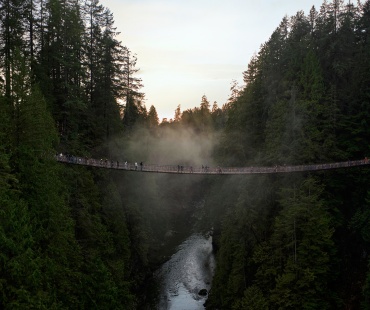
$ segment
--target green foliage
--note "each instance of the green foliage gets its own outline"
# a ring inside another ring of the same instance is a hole
[[[282,193],[282,199],[280,203],[283,209],[276,218],[273,235],[271,236],[272,256],[278,264],[274,266],[277,270],[275,279],[276,283],[271,293],[271,303],[277,308],[282,307],[294,309],[300,307],[307,309],[328,308],[327,302],[331,299],[328,295],[328,285],[332,279],[331,270],[331,263],[335,253],[334,243],[332,239],[334,230],[331,226],[330,216],[324,208],[320,197],[322,190],[318,184],[312,179],[306,179],[298,189],[294,188]]]
[[[361,304],[362,308],[362,309],[366,310],[370,309],[370,261],[368,264],[368,269],[364,285],[363,290],[363,300]]]
[[[19,107],[17,125],[16,131],[17,133],[18,146],[21,152],[29,153],[30,156],[40,156],[47,157],[52,155],[53,146],[56,146],[58,139],[53,119],[47,108],[46,102],[37,86],[31,90],[31,94],[27,96],[23,104]]]
[[[357,6],[339,1],[323,2],[319,13],[313,7],[307,17],[301,11],[291,18],[285,17],[269,39],[252,59],[244,76],[245,86],[227,106],[228,122],[217,150],[217,155],[223,164],[231,166],[296,164],[326,162],[368,156],[369,144],[365,141],[368,136],[369,78],[369,1]],[[262,213],[252,216],[248,213],[254,205],[247,198],[242,205],[243,191],[235,193],[223,223],[219,245],[218,264],[209,300],[210,309],[247,308],[252,307],[242,292],[251,297],[253,291],[261,308],[278,309],[337,309],[341,307],[367,307],[369,280],[364,276],[368,271],[368,202],[367,185],[369,181],[367,168],[319,174],[314,178],[309,175],[277,176],[273,187],[266,186],[280,196],[279,200],[257,209]],[[250,230],[244,226],[253,218],[259,224],[266,215],[270,216],[268,221],[262,221],[268,228],[256,242],[248,243],[259,230]],[[220,210],[224,200],[211,197],[215,210]]]
[[[107,175],[95,175],[80,166],[76,168],[65,171],[66,183],[68,184],[69,204],[72,208],[72,212],[75,223],[75,237],[82,255],[82,260],[78,269],[84,291],[79,303],[87,307],[99,307],[117,309],[134,309],[135,299],[131,292],[132,273],[134,269],[132,265],[131,242],[136,246],[129,234],[129,230],[126,226],[126,215],[123,211],[120,196]],[[134,263],[140,265],[140,261],[135,258]],[[99,180],[99,189],[95,177]]]
[[[256,269],[256,265],[252,259],[254,249],[264,238],[270,227],[269,219],[270,215],[269,208],[274,199],[274,195],[273,186],[269,178],[260,178],[259,180],[252,178],[245,179],[241,178],[236,191],[240,193],[235,203],[235,207],[231,207],[223,223],[222,232],[220,242],[220,249],[217,255],[217,260],[216,273],[213,281],[212,288],[209,299],[207,302],[207,308],[214,309],[221,307],[224,309],[230,309],[242,303],[238,298],[242,298],[245,289],[253,284],[254,276]],[[210,208],[218,208],[219,202],[215,202]]]
[[[169,145],[179,153],[178,140],[191,135],[192,142],[208,146],[193,154],[180,154],[175,160],[193,162],[186,155],[208,160],[213,138],[219,141],[215,153],[219,164],[228,166],[300,164],[369,157],[370,75],[369,47],[370,1],[355,6],[342,1],[324,2],[318,13],[313,7],[307,17],[301,11],[291,18],[285,17],[244,72],[244,87],[232,85],[230,100],[220,109],[203,95],[199,106],[182,112],[177,107],[174,121],[158,124],[158,116],[153,105],[148,112],[144,105],[141,80],[135,77],[137,58],[118,41],[112,13],[97,1],[5,1],[0,14],[0,48],[2,53],[0,91],[0,307],[6,309],[24,308],[53,309],[71,308],[132,309],[139,306],[140,290],[153,264],[158,263],[166,233],[189,231],[189,218],[196,202],[201,201],[202,229],[214,228],[217,253],[217,268],[207,307],[211,309],[309,309],[368,308],[370,298],[369,245],[369,178],[367,169],[309,175],[234,177],[221,176],[204,180],[181,176],[165,178],[128,173],[124,176],[81,167],[64,167],[53,160],[56,150],[76,154],[109,156],[115,153],[112,138],[124,130],[124,160],[141,156],[141,160],[166,160],[169,156],[158,153],[157,144],[161,146],[165,137],[171,137]],[[184,153],[195,148],[193,143]],[[141,146],[133,145],[139,139]]]
[[[40,262],[34,249],[35,244],[32,234],[32,226],[29,212],[26,203],[15,195],[7,195],[1,190],[1,215],[1,228],[0,233],[1,255],[0,282],[2,298],[0,304],[5,309],[15,307],[26,307],[30,305],[35,305],[42,301],[42,294],[38,294],[41,286],[41,280],[42,274]],[[18,203],[15,203],[16,199],[18,199]]]
[[[48,27],[42,26],[42,32],[37,34],[39,47],[38,63],[33,59],[32,67],[27,53],[14,45],[8,47],[7,70],[6,88],[1,87],[0,104],[0,288],[0,308],[5,309],[31,308],[42,309],[89,308],[122,309],[134,309],[136,303],[130,282],[132,274],[131,242],[121,201],[116,189],[102,176],[66,168],[55,162],[54,156],[60,135],[64,148],[67,144],[71,149],[87,152],[79,139],[87,133],[83,119],[85,115],[86,103],[81,85],[84,78],[82,58],[83,24],[77,2],[48,1],[41,3],[44,14],[48,14]],[[99,111],[99,118],[102,112],[111,127],[106,129],[111,133],[119,129],[120,123],[118,106],[115,101],[119,95],[115,93],[117,85],[106,85],[113,78],[105,75],[104,86],[111,92],[104,95],[110,105]],[[113,42],[108,40],[110,34],[105,32],[105,47]],[[109,55],[105,54],[104,63],[106,71],[108,65]],[[70,36],[64,36],[64,27],[70,28]],[[101,188],[97,187],[96,180],[99,176],[102,180]],[[41,19],[39,23],[45,23],[46,19]]]
[[[159,124],[159,120],[157,112],[154,106],[152,105],[149,110],[148,115],[148,122],[149,127],[151,130],[155,130],[158,126]]]
[[[250,286],[244,291],[244,295],[242,299],[238,300],[235,304],[232,309],[235,310],[267,310],[269,309],[268,304],[260,289],[256,286]]]
[[[367,197],[364,204],[362,208],[357,209],[357,210],[354,216],[352,217],[350,225],[351,228],[359,232],[363,240],[368,243],[370,242],[370,227],[369,223],[370,219],[370,192],[367,192]]]

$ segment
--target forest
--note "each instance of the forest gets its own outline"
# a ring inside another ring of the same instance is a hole
[[[0,309],[145,309],[155,298],[150,282],[153,272],[170,254],[174,241],[164,237],[174,227],[185,236],[192,229],[207,231],[212,229],[217,266],[205,309],[370,309],[370,175],[368,167],[356,167],[329,171],[249,176],[208,176],[145,174],[62,164],[55,161],[55,154],[72,154],[76,156],[175,165],[263,166],[309,164],[362,159],[370,155],[370,1],[346,2],[342,0],[324,1],[320,8],[313,7],[307,15],[301,11],[290,17],[286,16],[245,68],[243,85],[232,84],[229,100],[220,107],[203,96],[194,108],[183,111],[177,105],[173,119],[160,122],[155,107],[146,107],[136,56],[117,37],[113,13],[97,0],[0,0]]]

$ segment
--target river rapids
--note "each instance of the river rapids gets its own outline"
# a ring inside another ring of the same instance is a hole
[[[210,289],[215,266],[215,260],[212,249],[212,236],[206,237],[198,234],[194,234],[185,240],[178,248],[177,252],[165,263],[161,267],[156,273],[155,276],[161,284],[160,291],[160,295],[158,307],[159,310],[193,310],[204,309],[203,305],[206,300]]]

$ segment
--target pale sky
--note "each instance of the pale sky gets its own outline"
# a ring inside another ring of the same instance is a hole
[[[302,9],[307,16],[313,4],[318,12],[323,0],[99,0],[102,4],[113,12],[117,29],[121,33],[118,39],[138,57],[137,66],[140,70],[137,76],[141,78],[144,86],[142,90],[145,94],[145,104],[148,110],[151,105],[155,106],[160,118],[173,118],[177,106],[181,104],[181,111],[200,105],[202,95],[206,95],[211,105],[216,101],[220,107],[226,102],[230,94],[230,86],[234,79],[243,85],[242,73],[246,70],[251,57],[259,51],[261,45],[268,40],[272,33],[278,26],[285,15],[292,16]]]

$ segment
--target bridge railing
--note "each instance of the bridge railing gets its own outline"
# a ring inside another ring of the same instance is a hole
[[[306,165],[287,166],[257,167],[212,167],[202,166],[202,167],[166,165],[150,165],[115,161],[104,159],[96,159],[59,154],[55,156],[56,160],[60,162],[103,168],[125,170],[132,171],[155,172],[167,173],[202,174],[260,174],[283,173],[324,170],[366,165],[370,164],[368,159],[349,161],[330,163]]]

